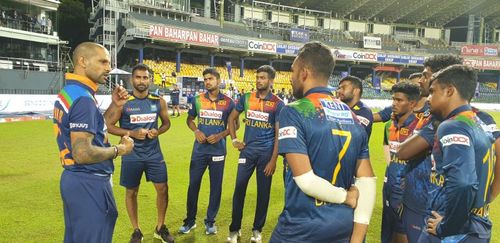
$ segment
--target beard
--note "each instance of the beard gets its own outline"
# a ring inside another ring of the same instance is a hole
[[[270,87],[268,86],[263,85],[259,87],[260,86],[256,85],[256,89],[259,91],[264,91],[268,89]]]
[[[298,87],[296,88],[292,86],[293,90],[293,95],[296,99],[300,99],[303,98],[303,89],[301,86],[300,88]]]
[[[149,86],[147,85],[134,85],[134,88],[138,91],[142,93],[143,92],[147,91],[149,88]]]
[[[347,97],[345,96],[339,100],[343,101],[342,102],[346,103],[346,104],[351,102],[353,99],[353,97]]]

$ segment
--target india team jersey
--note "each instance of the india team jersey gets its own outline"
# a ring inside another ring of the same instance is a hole
[[[131,95],[122,110],[122,113],[119,122],[121,128],[129,130],[136,130],[142,128],[147,130],[158,129],[158,120],[160,113],[160,97],[150,94],[146,98],[140,99]],[[145,140],[134,139],[134,148],[132,153],[122,156],[122,161],[163,161],[163,156],[161,151],[158,137],[151,139],[146,136]]]
[[[352,107],[352,110],[356,115],[360,123],[362,124],[366,131],[369,139],[371,135],[372,128],[373,122],[373,116],[372,111],[362,102],[360,101]]]
[[[278,97],[270,92],[267,95],[264,99],[259,98],[256,92],[249,93],[242,96],[241,97],[235,108],[239,113],[244,112],[245,117],[244,122],[246,126],[245,130],[244,141],[246,145],[244,150],[241,152],[252,154],[258,152],[272,152],[272,147],[274,146],[275,132],[275,124],[280,112],[284,105],[283,101]]]
[[[484,131],[481,127],[482,123],[467,104],[454,110],[445,121],[440,124],[434,144],[432,154],[433,171],[430,176],[430,182],[436,186],[436,190],[432,191],[432,198],[430,204],[430,209],[436,211],[444,217],[436,232],[440,237],[460,234],[475,233],[480,238],[489,238],[491,231],[491,222],[488,217],[489,211],[490,189],[493,177],[495,158],[495,149],[492,134]]]
[[[190,108],[188,112],[190,116],[198,118],[198,129],[206,135],[206,137],[222,132],[226,130],[228,117],[235,105],[232,99],[227,96],[220,93],[215,101],[210,100],[208,92],[201,94],[194,97]],[[200,144],[196,139],[194,143],[193,152],[212,155],[226,155],[226,141],[224,137],[218,143],[214,144],[204,143]]]
[[[398,127],[397,120],[393,120],[388,130],[388,143],[390,151],[390,162],[386,170],[386,180],[384,186],[385,203],[396,209],[398,209],[402,202],[404,187],[403,182],[407,168],[407,161],[398,159],[396,155],[399,145],[412,135],[418,121],[415,115],[411,114],[403,123],[401,126]]]
[[[111,159],[92,164],[79,164],[73,160],[72,147],[70,135],[71,132],[85,132],[90,133],[95,136],[92,141],[93,145],[101,147],[109,147],[106,128],[103,116],[99,110],[94,96],[97,86],[94,82],[82,76],[69,73],[65,75],[66,80],[66,84],[57,97],[54,107],[53,116],[54,128],[60,153],[60,160],[63,167],[67,170],[78,172],[85,172],[99,174],[112,174],[114,169],[113,161]]]
[[[357,160],[369,158],[369,154],[366,133],[354,114],[346,104],[334,98],[328,88],[317,87],[306,92],[305,97],[285,106],[279,115],[279,154],[296,153],[308,155],[310,159],[312,169],[316,175],[330,182],[337,187],[341,187],[348,190],[354,182]],[[285,208],[280,216],[275,232],[285,239],[289,239],[295,242],[329,242],[336,240],[349,239],[353,225],[353,209],[346,205],[326,203],[315,199],[304,194],[294,181],[292,171],[287,167],[285,178]]]

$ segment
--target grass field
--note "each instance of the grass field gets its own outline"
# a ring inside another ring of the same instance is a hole
[[[64,229],[62,205],[59,190],[59,181],[62,170],[59,162],[57,149],[51,121],[35,121],[0,124],[0,190],[1,194],[0,199],[0,242],[62,242]],[[190,156],[194,137],[185,124],[185,114],[179,118],[173,118],[171,129],[161,137],[162,149],[167,161],[170,191],[170,198],[166,222],[168,228],[173,232],[177,242],[224,242],[228,233],[228,227],[230,223],[232,199],[236,174],[238,152],[232,148],[228,148],[224,178],[222,201],[216,224],[220,227],[216,236],[206,236],[204,232],[203,221],[208,203],[209,185],[207,172],[205,176],[200,194],[197,222],[199,227],[187,235],[180,235],[176,232],[181,225],[186,213],[185,209]],[[370,143],[371,159],[375,172],[378,177],[377,202],[367,238],[367,242],[379,242],[381,223],[381,192],[385,165],[381,146],[382,140],[382,124],[375,124]],[[145,242],[153,242],[152,234],[156,219],[155,194],[153,186],[143,180],[139,196],[139,219],[142,230],[145,235]],[[114,242],[127,242],[132,231],[124,204],[124,188],[119,186],[120,160],[115,161],[114,191],[119,213],[114,233]],[[272,187],[271,200],[266,224],[263,231],[264,240],[267,242],[283,206],[284,198],[283,182],[281,174],[282,165],[280,157]],[[253,176],[248,188],[244,213],[242,233],[242,242],[249,242],[254,214],[256,195],[256,184]],[[490,216],[494,224],[500,221],[500,203],[498,199],[491,206]],[[500,233],[494,225],[492,242],[500,242]],[[500,113],[492,113],[497,123],[500,123]],[[112,143],[116,143],[117,139],[113,136]]]

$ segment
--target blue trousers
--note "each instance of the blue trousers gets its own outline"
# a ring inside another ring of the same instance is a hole
[[[210,193],[209,202],[205,224],[211,224],[215,223],[215,218],[218,212],[220,205],[225,158],[225,155],[215,155],[201,154],[193,152],[191,160],[189,173],[190,179],[187,198],[187,216],[183,223],[190,225],[194,224],[196,220],[198,198],[202,179],[205,171],[208,166],[210,181]]]
[[[79,242],[90,243],[103,243],[112,242],[112,238],[115,225],[118,214],[110,182],[110,176],[99,176],[83,172],[72,172],[64,169],[61,178],[60,187],[64,210],[65,230],[64,243],[75,243]]]
[[[256,170],[257,188],[257,203],[253,226],[253,230],[261,231],[265,223],[266,219],[270,196],[270,192],[272,180],[272,176],[267,177],[264,173],[264,170],[272,155],[271,153],[261,154],[244,154],[240,154],[235,188],[233,196],[232,215],[232,221],[229,228],[230,231],[237,231],[241,229],[241,225],[246,192],[249,180],[255,170]]]

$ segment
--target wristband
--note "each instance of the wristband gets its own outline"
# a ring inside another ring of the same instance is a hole
[[[238,138],[234,138],[233,140],[232,138],[232,144],[234,144],[236,142],[240,142]]]
[[[117,149],[119,148],[115,145],[111,146],[114,148],[114,154],[115,152],[113,159],[116,159],[118,155],[119,150]]]

